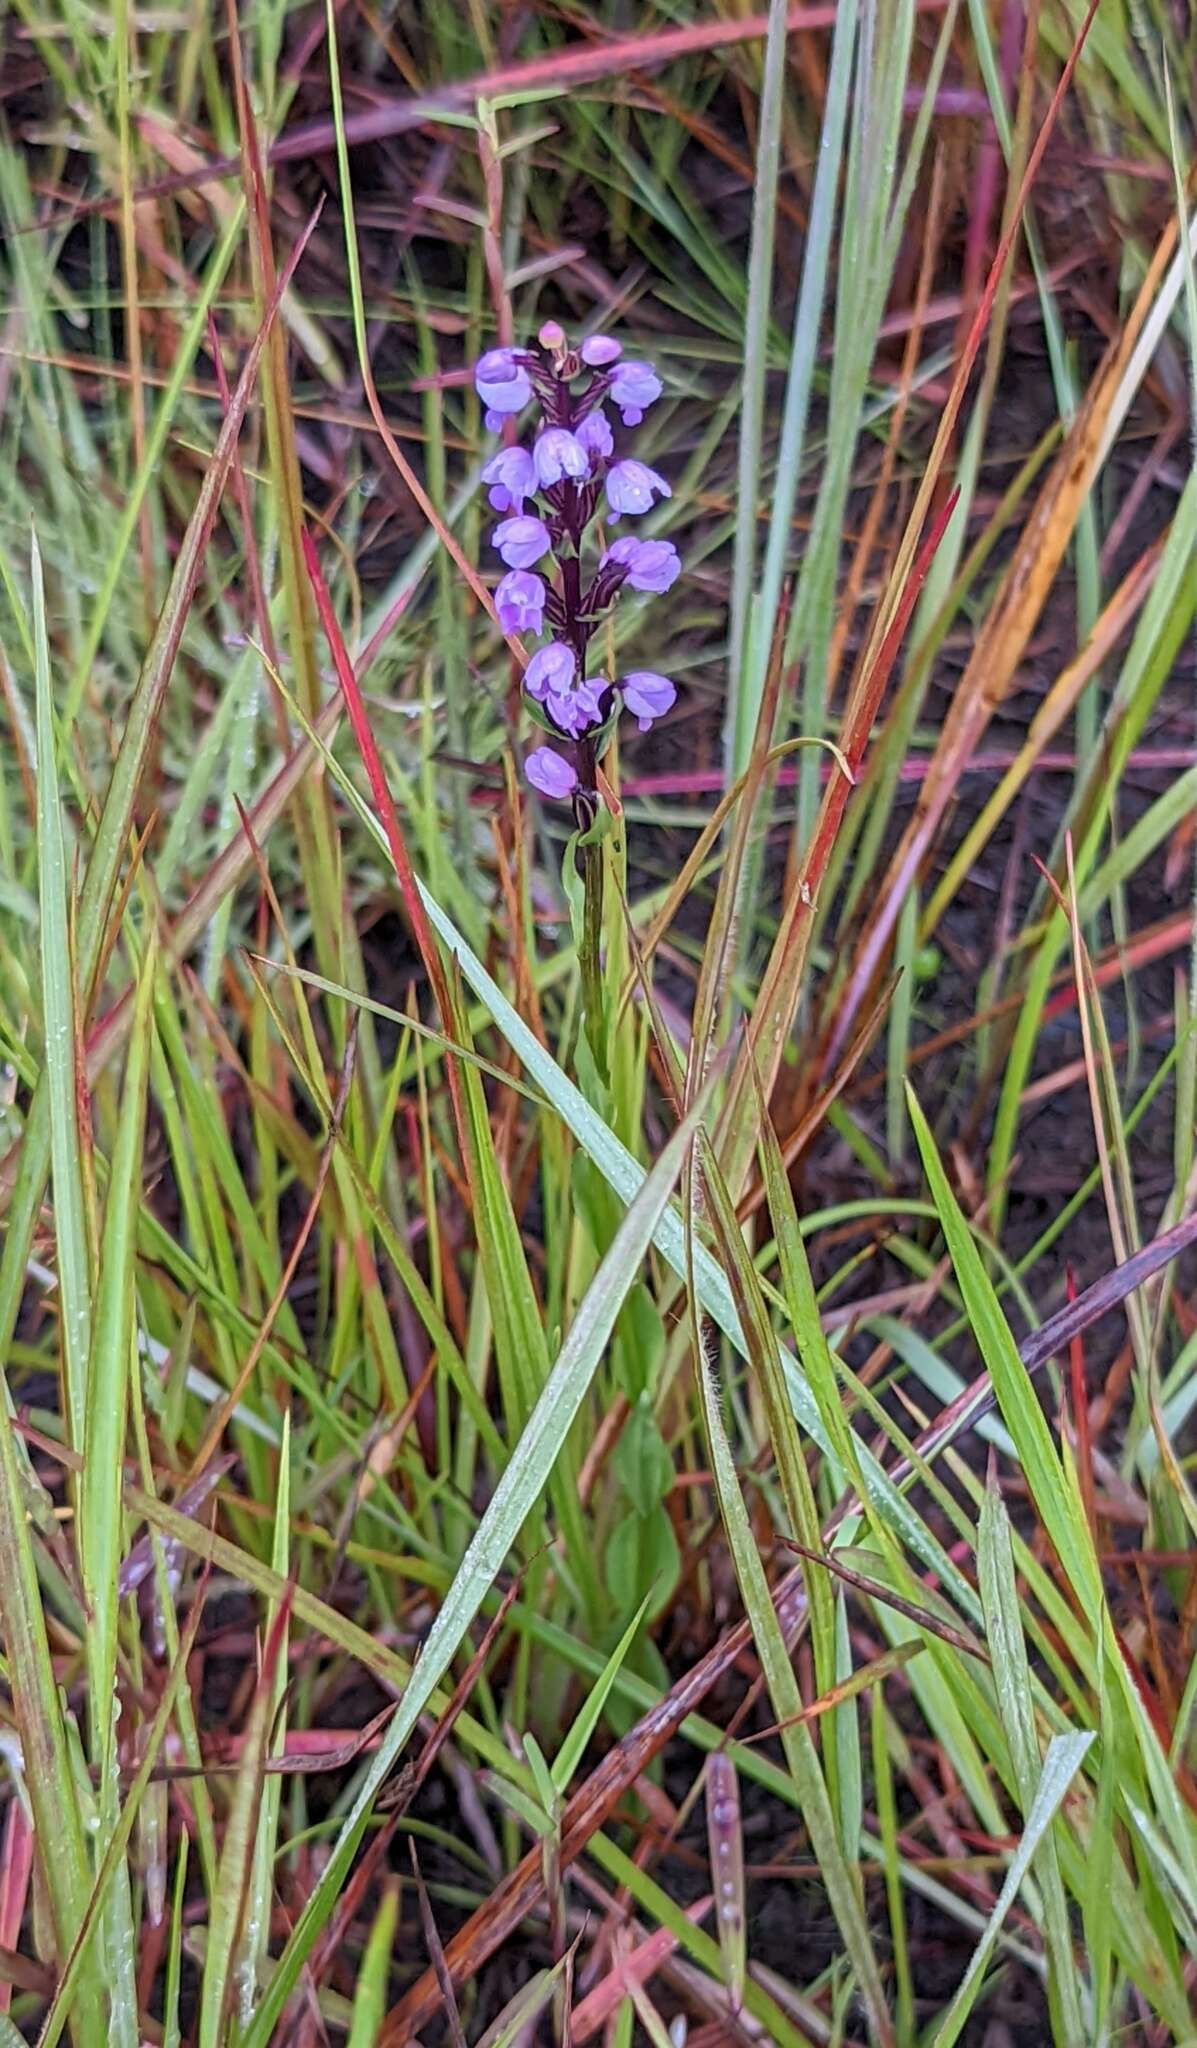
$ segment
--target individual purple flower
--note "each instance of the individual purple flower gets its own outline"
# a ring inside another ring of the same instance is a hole
[[[620,413],[625,426],[632,427],[640,423],[644,413],[662,394],[663,386],[652,364],[619,362],[612,374],[609,390],[610,396]]]
[[[529,569],[549,551],[551,543],[548,529],[542,520],[533,516],[512,517],[500,523],[492,532],[491,539],[505,564],[512,569]]]
[[[545,583],[538,575],[524,570],[512,570],[501,579],[495,591],[495,606],[501,628],[508,635],[542,630],[546,595]]]
[[[523,513],[525,500],[535,494],[537,487],[535,468],[532,455],[521,446],[502,448],[482,470],[482,479],[490,486],[489,501],[495,512]]]
[[[526,370],[517,358],[517,352],[509,348],[497,348],[484,354],[475,366],[474,375],[476,390],[486,409],[486,423],[493,431],[501,424],[503,417],[520,412],[532,397],[532,385]]]
[[[614,449],[614,440],[610,423],[600,408],[584,417],[575,430],[575,437],[585,450],[592,461],[609,458]]]
[[[577,669],[577,660],[572,647],[560,642],[551,642],[531,656],[524,673],[524,687],[533,698],[542,701],[551,693],[556,694],[567,692],[573,684]]]
[[[625,459],[614,464],[608,473],[606,481],[607,499],[613,518],[625,513],[640,517],[651,509],[655,494],[665,498],[671,497],[671,487],[657,472],[635,459]]]
[[[598,368],[605,367],[617,361],[622,352],[622,345],[614,338],[601,334],[595,334],[583,341],[580,350],[581,359],[587,366]]]
[[[676,689],[671,680],[655,672],[633,672],[622,678],[619,685],[625,707],[637,718],[641,732],[647,731],[655,720],[669,711],[676,699]]]
[[[605,678],[583,680],[566,689],[550,689],[545,697],[545,708],[560,729],[576,739],[601,723],[600,702],[602,695],[609,687]]]
[[[600,571],[610,563],[624,566],[627,581],[633,589],[661,595],[672,586],[680,573],[681,565],[676,548],[669,541],[641,540],[628,536],[615,540],[600,560]]]
[[[538,436],[533,447],[532,459],[536,477],[541,488],[547,488],[567,478],[576,482],[588,476],[590,464],[586,446],[570,431],[561,427],[549,427]]]
[[[573,765],[549,747],[540,747],[531,751],[525,759],[525,773],[530,784],[542,795],[557,800],[567,800],[578,787],[578,776]]]

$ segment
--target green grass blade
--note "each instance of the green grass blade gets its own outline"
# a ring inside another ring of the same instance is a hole
[[[44,1041],[44,1077],[49,1099],[53,1198],[62,1337],[62,1368],[70,1443],[78,1450],[83,1449],[87,1366],[91,1337],[90,1262],[83,1181],[77,1062],[79,1041],[73,952],[69,931],[67,863],[54,740],[51,679],[41,555],[35,534],[31,549],[31,597],[35,650],[38,799],[38,866]]]
[[[390,1885],[384,1891],[370,1931],[354,1991],[352,2023],[346,2048],[375,2048],[386,2009],[391,1961],[398,1919],[399,1894],[396,1886]]]
[[[1008,1517],[1000,1494],[991,1480],[982,1505],[978,1547],[978,1570],[998,1706],[1013,1762],[1025,1822],[1033,1807],[1042,1766],[1034,1722],[1031,1673],[1021,1620]],[[1049,1970],[1049,1997],[1053,1999],[1057,2038],[1069,2045],[1088,2038],[1082,2015],[1083,1988],[1073,1957],[1067,1905],[1051,1831],[1045,1831],[1033,1864],[1042,1887]]]
[[[1005,1424],[1017,1448],[1035,1503],[1086,1615],[1096,1623],[1103,1609],[1103,1594],[1092,1541],[1079,1496],[1059,1458],[1038,1399],[973,1238],[949,1186],[930,1131],[913,1090],[908,1088],[908,1107],[930,1189],[935,1202],[978,1349],[989,1372]]]

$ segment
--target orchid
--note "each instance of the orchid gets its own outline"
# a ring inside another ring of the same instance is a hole
[[[663,387],[652,365],[622,361],[611,375],[610,396],[620,413],[625,426],[639,425],[645,411],[661,396]]]
[[[530,785],[545,797],[572,802],[580,826],[589,826],[599,813],[597,763],[623,708],[647,730],[677,699],[674,683],[653,671],[634,671],[620,681],[589,673],[588,646],[597,627],[625,588],[656,597],[669,591],[682,571],[676,548],[668,540],[617,538],[587,570],[591,528],[605,498],[610,519],[643,517],[671,495],[669,481],[644,462],[617,452],[607,400],[629,427],[662,395],[662,382],[652,363],[627,361],[617,338],[593,333],[574,349],[558,321],[543,323],[534,348],[492,348],[477,363],[473,376],[491,428],[513,435],[515,416],[531,405],[539,411],[531,432],[497,450],[481,472],[494,510],[503,515],[490,537],[507,570],[495,589],[495,612],[505,634],[534,636],[549,629],[550,637],[527,657],[522,686],[536,722],[558,736],[563,751],[540,745],[524,763]]]
[[[601,559],[600,571],[611,567],[622,569],[624,579],[634,589],[655,594],[665,594],[680,574],[681,564],[675,547],[668,541],[642,540],[629,536],[615,541]]]
[[[613,519],[625,513],[640,517],[651,510],[655,496],[671,497],[671,487],[656,471],[634,459],[623,459],[609,469],[606,480],[606,494]]]
[[[502,578],[495,591],[495,604],[499,622],[504,632],[512,635],[542,630],[546,599],[546,587],[540,575],[517,569],[511,571]]]
[[[569,430],[561,427],[549,427],[537,437],[532,453],[532,460],[537,481],[542,488],[547,488],[567,478],[576,481],[587,476],[590,466],[589,455],[583,442]]]
[[[541,519],[529,515],[504,520],[494,529],[491,538],[503,561],[512,569],[526,569],[531,567],[550,551],[551,539],[548,528]]]
[[[551,642],[531,656],[524,675],[524,687],[533,698],[543,701],[550,692],[561,693],[571,687],[577,672],[577,658],[572,648],[565,643]]]
[[[548,746],[542,746],[532,751],[525,759],[525,772],[531,785],[545,796],[560,800],[566,800],[578,788],[578,778],[574,766]]]
[[[522,514],[526,500],[534,495],[537,489],[537,475],[532,456],[523,447],[513,446],[501,450],[482,470],[483,481],[491,486],[487,496],[494,511]]]
[[[494,431],[505,417],[520,412],[532,397],[532,386],[528,371],[518,352],[509,348],[498,348],[485,353],[475,367],[475,386],[486,410],[486,425]]]
[[[668,677],[649,671],[640,671],[628,675],[621,680],[619,687],[625,706],[637,718],[641,731],[647,731],[655,720],[670,710],[676,699],[676,687]]]

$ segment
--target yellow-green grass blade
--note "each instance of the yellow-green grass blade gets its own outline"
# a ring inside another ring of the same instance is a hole
[[[307,242],[314,220],[299,238],[247,356],[176,558],[170,587],[129,706],[78,903],[76,922],[76,969],[82,1014],[85,1020],[93,997],[92,984],[105,950],[109,912],[135,814],[142,778],[232,461],[234,449],[255,382],[261,353],[285,286]],[[27,1115],[0,1268],[0,1356],[7,1351],[19,1309],[38,1211],[50,1166],[49,1092],[39,1081]]]
[[[84,1596],[88,1614],[87,1659],[90,1700],[90,1752],[101,1775],[101,1802],[116,1780],[115,1698],[119,1604],[117,1579],[121,1553],[122,1487],[128,1401],[128,1378],[136,1340],[135,1317],[136,1234],[150,1058],[151,1006],[157,951],[151,941],[140,975],[103,1225],[91,1347],[86,1384],[84,1464],[79,1493],[78,1537]]]
[[[250,1892],[267,1748],[277,1703],[280,1654],[286,1639],[289,1600],[285,1596],[271,1622],[245,1733],[244,1743],[225,1826],[215,1894],[209,1901],[207,1937],[198,2026],[198,2048],[220,2048],[228,2038],[227,2026],[235,1991],[234,1966],[243,1931]]]
[[[179,1650],[170,1660],[166,1681],[144,1740],[143,1751],[135,1776],[129,1787],[117,1823],[106,1846],[87,1911],[65,1963],[38,2040],[38,2048],[54,2048],[61,2036],[96,1921],[105,1906],[107,1891],[128,1846],[137,1817],[157,1764],[180,1688],[186,1684],[187,1662],[193,1649],[203,1610],[202,1598],[195,1599]],[[187,1833],[181,1832],[180,1863],[185,1863]]]
[[[384,1891],[370,1930],[354,1990],[352,2022],[346,2048],[374,2048],[387,2007],[390,1968],[398,1918],[399,1896],[397,1884],[390,1884]]]
[[[35,534],[31,549],[31,601],[34,634],[37,736],[39,916],[43,1003],[44,1071],[49,1099],[52,1175],[65,1411],[70,1443],[81,1451],[84,1432],[86,1370],[91,1338],[90,1260],[82,1166],[85,1133],[80,1130],[77,1064],[80,1050],[73,951],[70,934],[67,861],[58,778],[41,554]]]

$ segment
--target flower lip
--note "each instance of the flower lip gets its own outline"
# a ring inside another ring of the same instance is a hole
[[[576,657],[572,648],[562,642],[551,642],[532,655],[525,670],[523,681],[525,688],[531,696],[539,701],[568,692],[573,685],[577,669]]]
[[[621,414],[624,425],[630,427],[639,424],[645,411],[662,395],[663,386],[654,366],[650,364],[621,361],[611,373],[609,395]]]
[[[600,571],[612,563],[625,570],[625,579],[633,589],[654,594],[663,594],[673,585],[680,573],[681,565],[676,548],[670,541],[640,540],[631,535],[616,540],[601,558]]]
[[[599,368],[606,367],[617,361],[622,353],[622,345],[612,337],[602,334],[594,334],[582,342],[579,352],[582,360],[588,367]]]
[[[657,472],[635,459],[623,459],[612,466],[606,477],[606,493],[611,512],[617,517],[624,513],[640,517],[651,509],[656,495],[666,498],[671,497],[671,487]]]
[[[619,686],[625,707],[636,717],[642,732],[649,730],[654,721],[669,711],[676,700],[676,687],[670,679],[656,672],[642,671],[632,673],[620,679]]]
[[[498,512],[511,512],[522,514],[525,500],[535,494],[537,487],[535,468],[531,454],[521,446],[502,448],[486,465],[482,472],[482,480],[491,486],[488,495],[491,506]]]
[[[512,569],[529,569],[549,551],[551,543],[548,528],[541,519],[530,516],[508,518],[493,529],[491,540],[506,565]]]
[[[502,630],[506,633],[539,632],[542,626],[546,599],[546,587],[541,577],[528,571],[515,569],[508,572],[497,585],[494,596],[496,611]]]
[[[573,765],[549,747],[540,747],[531,751],[525,759],[524,767],[527,780],[542,795],[557,800],[567,800],[579,786],[577,773]]]
[[[590,461],[586,447],[574,433],[560,426],[549,426],[538,436],[533,446],[532,461],[540,488],[547,488],[566,479],[577,482],[589,475]]]

